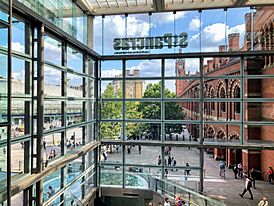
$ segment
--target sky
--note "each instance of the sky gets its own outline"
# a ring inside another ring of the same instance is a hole
[[[188,46],[181,51],[184,52],[199,52],[200,50],[204,52],[217,51],[219,45],[225,44],[225,28],[227,28],[227,34],[236,32],[240,33],[240,46],[243,45],[243,41],[245,32],[245,14],[251,12],[250,8],[236,8],[227,10],[227,24],[225,24],[225,13],[222,9],[210,10],[206,10],[201,13],[197,11],[178,12],[174,15],[172,12],[164,13],[155,13],[150,16],[150,21],[148,14],[136,14],[128,15],[127,20],[122,16],[118,15],[112,16],[106,16],[104,19],[104,35],[102,35],[102,17],[94,17],[94,28],[92,28],[94,37],[94,50],[100,54],[109,55],[114,55],[113,44],[113,38],[134,37],[162,36],[166,33],[179,34],[182,32],[188,33]],[[142,60],[138,61],[127,61],[126,68],[130,70],[139,69],[141,77],[160,77],[160,64],[159,60]],[[61,50],[60,43],[46,36],[45,37],[45,59],[59,65],[61,64]],[[24,40],[25,36],[24,31],[24,23],[14,19],[12,40],[12,49],[16,51],[24,52]],[[111,61],[102,63],[102,77],[113,77],[122,73],[120,61]],[[76,51],[69,50],[68,55],[68,66],[80,72],[82,68],[82,56]],[[13,58],[13,78],[24,81],[23,77],[25,66],[23,59]],[[60,85],[60,73],[45,66],[46,79],[48,84]],[[194,75],[199,68],[199,59],[186,59],[186,72],[190,71]],[[175,76],[175,60],[167,60],[165,64],[165,76]],[[148,52],[155,54],[160,53],[179,53],[179,47],[170,49],[166,48],[160,49],[152,49]],[[7,47],[7,29],[0,29],[0,46]],[[69,75],[69,84],[74,85],[81,84],[81,80],[74,75]],[[80,24],[86,21],[78,20],[78,24],[76,28],[80,30],[76,36],[82,35],[83,28]],[[170,90],[175,91],[174,81],[169,81],[166,85]],[[0,55],[0,64],[5,66],[6,62],[5,56]],[[6,70],[1,69],[0,76],[6,76]],[[107,84],[105,81],[102,85],[103,91]],[[200,35],[202,40],[200,49]],[[5,18],[2,14],[0,18]],[[154,81],[147,81],[150,83]]]
[[[181,51],[184,52],[207,52],[218,51],[219,45],[224,45],[226,40],[225,36],[231,33],[240,33],[240,48],[243,44],[245,31],[245,14],[251,12],[250,8],[227,9],[227,18],[225,18],[225,13],[223,9],[207,10],[200,12],[196,11],[178,12],[174,15],[173,13],[156,13],[151,15],[150,22],[148,14],[140,14],[128,15],[127,20],[127,24],[124,16],[117,15],[115,16],[107,16],[102,20],[102,17],[96,17],[94,23],[94,50],[100,54],[109,55],[113,55],[115,51],[113,48],[113,38],[135,37],[162,36],[166,33],[179,34],[182,32],[188,33],[188,46]],[[141,77],[160,77],[160,63],[156,60],[143,60],[139,61],[127,61],[126,68],[130,70],[139,69]],[[110,61],[102,63],[102,77],[113,77],[122,73],[121,67],[121,62],[117,61]],[[186,59],[186,73],[195,74],[199,69],[199,59]],[[165,67],[165,76],[176,76],[175,71],[175,60],[166,60]],[[153,54],[162,53],[179,53],[179,47],[170,49],[165,48],[161,49],[148,51]],[[170,81],[165,84],[170,90],[175,92],[175,81]],[[103,91],[109,82],[102,82],[102,89]],[[102,21],[103,25],[104,35],[102,35]],[[200,34],[201,36],[201,49],[200,46]],[[149,83],[154,82],[149,80]]]

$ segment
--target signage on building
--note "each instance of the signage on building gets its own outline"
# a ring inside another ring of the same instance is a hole
[[[115,51],[115,54],[126,54],[145,53],[149,53],[148,49],[162,49],[165,47],[169,49],[175,47],[186,48],[188,45],[188,34],[185,32],[183,32],[178,35],[172,35],[172,33],[167,33],[162,36],[150,37],[142,37],[120,38],[115,38],[113,41],[113,47]]]

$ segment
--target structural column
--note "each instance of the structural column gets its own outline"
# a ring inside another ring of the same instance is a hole
[[[36,141],[37,139],[36,146],[36,171],[34,172],[38,173],[42,172],[43,166],[43,139],[44,117],[44,25],[42,24],[38,26],[38,36],[37,63],[37,130]],[[42,180],[36,183],[36,205],[42,205],[43,201],[43,185]]]

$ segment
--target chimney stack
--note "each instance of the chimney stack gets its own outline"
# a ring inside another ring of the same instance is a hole
[[[226,45],[220,45],[219,48],[219,52],[225,52],[226,50]]]
[[[239,49],[239,33],[232,33],[228,35],[228,39],[229,51],[238,51]]]
[[[208,70],[209,72],[213,70],[213,60],[208,60],[207,63]]]
[[[130,70],[127,69],[126,72],[126,76],[130,76]]]
[[[134,69],[134,75],[135,77],[139,77],[140,71],[139,69]]]

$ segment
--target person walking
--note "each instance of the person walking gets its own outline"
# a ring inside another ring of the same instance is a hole
[[[164,206],[171,206],[168,198],[166,197],[164,202]]]
[[[258,206],[268,206],[268,202],[266,198],[267,197],[263,197],[262,199],[258,204]]]
[[[268,180],[270,184],[272,184],[273,174],[273,168],[270,166],[267,171],[268,176]]]
[[[245,187],[242,193],[243,194],[239,194],[243,199],[244,194],[248,191],[250,195],[250,198],[249,199],[253,200],[253,195],[251,189],[252,185],[252,181],[251,178],[246,175]]]
[[[171,166],[172,160],[170,155],[168,158],[168,166]]]
[[[239,163],[237,167],[238,169],[238,177],[244,178],[243,177],[243,167],[241,163]]]
[[[141,153],[141,145],[138,145],[138,149],[140,155]]]
[[[224,177],[225,171],[225,162],[224,161],[220,161],[219,164],[219,176]]]
[[[249,174],[252,181],[252,185],[254,189],[256,189],[255,184],[255,175],[256,177],[254,168],[251,168],[250,173]]]
[[[233,172],[234,172],[235,179],[237,179],[238,169],[237,164],[235,164],[233,168]]]
[[[158,161],[157,159],[158,163],[159,167],[161,164],[161,160],[162,162],[161,157],[159,154]]]
[[[187,162],[186,164],[185,168],[186,166],[185,172],[184,172],[186,176],[189,176],[190,175],[190,171],[191,171],[189,168],[189,164]]]

